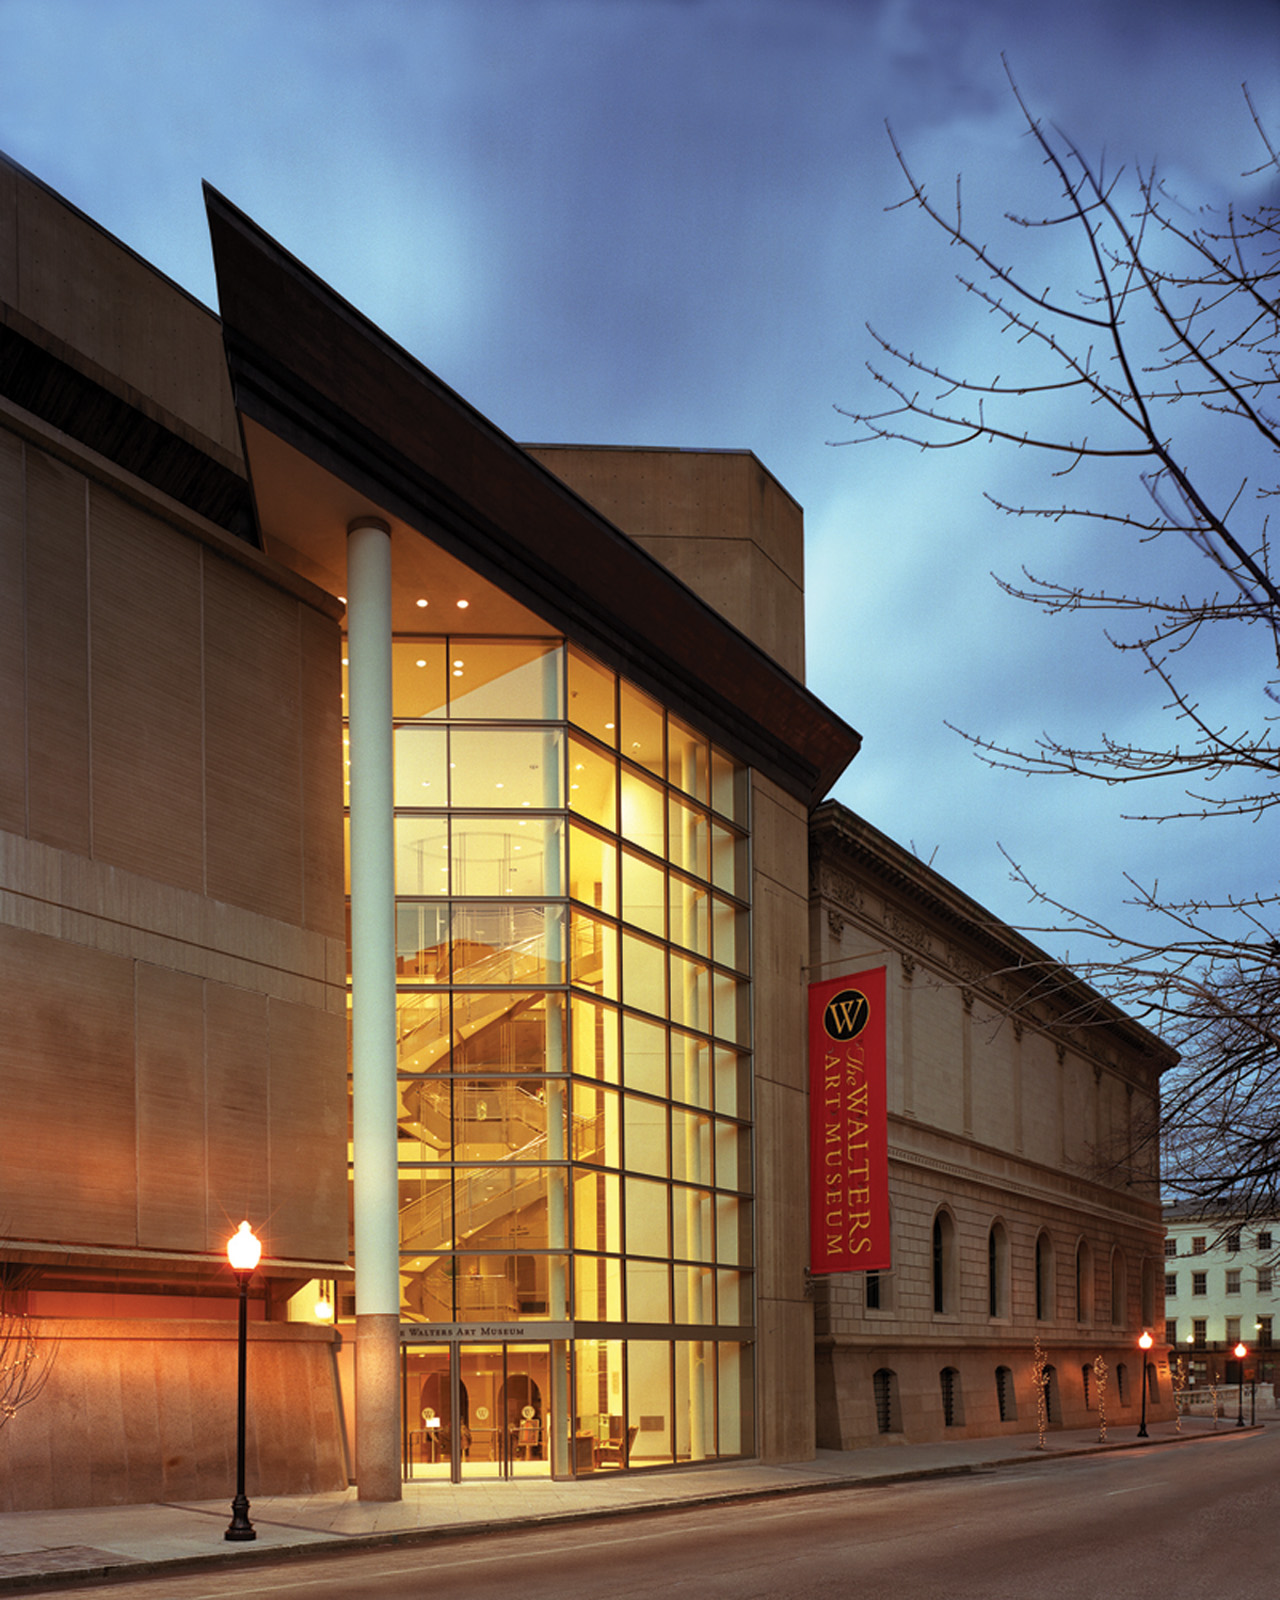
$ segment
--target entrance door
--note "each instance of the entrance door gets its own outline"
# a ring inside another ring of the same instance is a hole
[[[402,1373],[404,1428],[403,1475],[407,1481],[452,1480],[551,1475],[551,1348],[545,1344],[470,1343],[458,1345],[406,1345],[403,1350]]]

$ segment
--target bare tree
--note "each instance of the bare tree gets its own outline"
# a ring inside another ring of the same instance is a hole
[[[1058,498],[1036,506],[989,499],[1003,513],[1040,519],[1100,521],[1126,534],[1142,553],[1146,585],[1080,584],[1024,573],[1001,588],[1051,614],[1100,612],[1111,643],[1161,686],[1168,736],[1145,744],[1105,735],[1086,748],[1046,736],[1022,751],[967,734],[987,762],[1025,774],[1073,774],[1110,785],[1176,786],[1178,801],[1141,813],[1139,821],[1265,816],[1280,800],[1280,750],[1274,729],[1280,677],[1280,589],[1270,561],[1268,504],[1280,491],[1280,208],[1272,202],[1280,161],[1245,89],[1245,103],[1260,139],[1260,164],[1245,176],[1265,198],[1245,207],[1190,211],[1168,190],[1155,167],[1108,173],[1067,136],[1035,118],[1010,75],[1010,85],[1054,193],[1049,209],[1037,215],[1004,213],[1015,243],[1044,231],[1071,236],[1081,273],[1060,290],[1039,287],[969,226],[958,178],[953,202],[937,203],[889,134],[908,188],[901,205],[924,213],[968,263],[956,281],[993,323],[1012,368],[991,376],[952,373],[870,329],[881,356],[868,367],[885,400],[879,409],[840,410],[858,425],[850,444],[894,439],[931,452],[986,441],[1040,454]],[[1213,1205],[1228,1201],[1242,1214],[1280,1214],[1280,889],[1265,850],[1258,853],[1265,879],[1253,895],[1179,900],[1129,879],[1149,937],[1104,923],[1058,900],[1012,862],[1014,873],[1054,919],[1052,930],[1086,933],[1098,958],[1072,962],[1078,972],[1182,1051],[1183,1063],[1166,1078],[1163,1124],[1166,1181],[1172,1192]],[[1195,686],[1197,661],[1228,644],[1254,678],[1260,720],[1233,726],[1206,710]],[[1170,542],[1198,553],[1199,588],[1169,574],[1188,565]]]
[[[0,1428],[39,1396],[48,1380],[57,1348],[56,1343],[40,1337],[27,1309],[27,1285],[32,1279],[32,1270],[0,1262]]]

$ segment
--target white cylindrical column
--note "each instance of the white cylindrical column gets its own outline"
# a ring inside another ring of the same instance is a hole
[[[360,1499],[393,1500],[401,1497],[398,1403],[399,1292],[397,1142],[394,827],[391,642],[391,546],[389,525],[376,518],[361,518],[349,526],[347,590],[353,1081],[354,1245],[356,1296],[356,1472]]]

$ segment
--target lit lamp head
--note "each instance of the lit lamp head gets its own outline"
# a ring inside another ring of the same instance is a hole
[[[1233,1352],[1237,1359],[1243,1360],[1247,1354],[1247,1348],[1243,1342],[1239,1342],[1235,1347]]]
[[[314,1304],[314,1315],[317,1321],[324,1323],[331,1322],[334,1317],[334,1309],[332,1301],[327,1291],[322,1291]]]
[[[1144,1330],[1138,1341],[1139,1347],[1145,1352],[1152,1348],[1154,1341],[1152,1336],[1148,1331]]]
[[[257,1267],[261,1257],[262,1246],[260,1241],[252,1231],[247,1221],[242,1221],[236,1232],[229,1240],[227,1246],[227,1255],[231,1266],[237,1274],[251,1274]]]

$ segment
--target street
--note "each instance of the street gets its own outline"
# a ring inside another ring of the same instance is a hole
[[[707,1600],[1092,1600],[1200,1600],[1275,1600],[1280,1584],[1275,1535],[1280,1509],[1280,1427],[1236,1437],[1228,1433],[1195,1443],[1042,1461],[959,1476],[724,1506],[447,1539],[398,1548],[272,1563],[247,1555],[218,1570],[94,1586],[102,1600],[195,1600],[229,1596],[287,1600],[412,1600],[444,1593],[467,1600],[560,1600],[569,1595],[615,1600],[684,1596]],[[62,1585],[26,1594],[68,1593]]]

